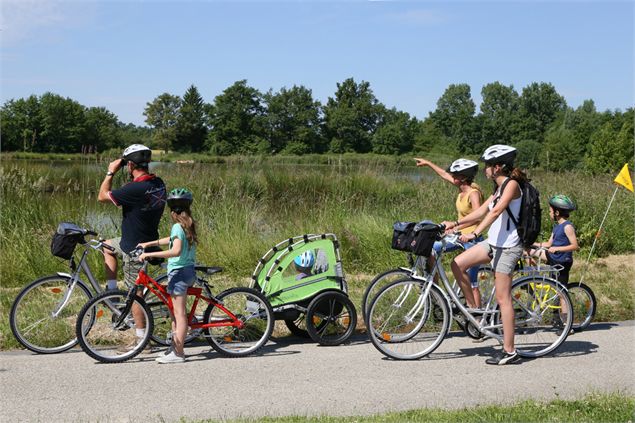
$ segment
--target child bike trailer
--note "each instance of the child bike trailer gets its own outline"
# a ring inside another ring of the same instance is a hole
[[[310,338],[321,345],[337,345],[346,341],[352,334],[356,326],[357,318],[355,307],[347,295],[347,284],[344,277],[337,238],[334,234],[308,234],[290,238],[275,245],[260,259],[252,275],[251,287],[262,292],[273,307],[275,320],[283,320],[293,334],[300,337]]]

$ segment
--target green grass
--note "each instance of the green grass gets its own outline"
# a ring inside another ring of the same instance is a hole
[[[624,394],[615,393],[589,395],[579,400],[557,400],[546,402],[527,400],[511,406],[499,405],[481,406],[457,410],[423,409],[367,416],[338,417],[322,416],[317,417],[307,416],[273,417],[221,420],[225,422],[245,423],[250,422],[278,422],[282,423],[309,422],[327,423],[336,422],[451,422],[553,422],[630,422],[634,421],[635,405],[635,398]],[[219,420],[192,420],[181,418],[181,422],[211,422]]]
[[[404,255],[390,249],[392,225],[397,220],[419,220],[427,218],[437,221],[455,219],[456,189],[440,180],[429,170],[416,168],[410,158],[367,155],[337,156],[255,157],[236,156],[224,158],[222,164],[206,163],[185,164],[161,163],[154,168],[170,188],[185,185],[195,193],[193,209],[201,240],[197,257],[200,263],[224,266],[227,285],[245,285],[258,260],[271,246],[288,237],[305,233],[335,232],[341,243],[344,269],[351,282],[351,298],[358,305],[364,288],[374,275],[384,270],[405,264]],[[16,347],[7,329],[7,312],[18,289],[38,277],[67,269],[65,263],[51,256],[49,250],[51,236],[59,222],[69,221],[94,229],[106,238],[118,236],[121,212],[111,204],[98,204],[96,197],[108,160],[82,157],[78,160],[52,163],[42,160],[3,160],[0,166],[0,247],[0,281],[3,295],[0,304],[0,339],[4,348]],[[531,176],[545,203],[548,196],[558,192],[571,196],[580,208],[571,217],[578,230],[582,250],[574,256],[580,265],[585,259],[614,188],[611,175],[591,176],[580,173],[562,173],[534,172]],[[631,255],[622,271],[611,265],[593,264],[586,281],[602,299],[596,320],[633,319],[633,260]],[[633,193],[620,189],[596,248],[596,255],[633,254],[634,228]],[[102,258],[93,253],[89,262],[99,277],[103,279]],[[160,234],[168,234],[171,223],[165,214],[160,229]],[[544,238],[548,237],[551,226],[546,211],[543,216]],[[115,187],[127,182],[123,174],[115,176]],[[478,179],[486,192],[491,192],[490,182]],[[574,268],[572,279],[581,273]]]

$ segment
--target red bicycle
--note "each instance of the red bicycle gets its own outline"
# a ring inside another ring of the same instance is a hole
[[[157,311],[156,304],[160,301],[161,308],[173,311],[172,300],[166,290],[166,286],[160,284],[146,273],[147,261],[138,274],[135,284],[128,291],[122,290],[108,291],[90,300],[80,311],[76,325],[76,335],[82,350],[98,361],[106,363],[114,363],[126,361],[134,357],[144,350],[151,338],[154,327],[153,311]],[[249,288],[239,287],[226,290],[216,296],[212,294],[209,284],[203,278],[197,278],[196,284],[188,289],[188,318],[192,332],[201,331],[203,336],[214,350],[225,356],[236,357],[252,354],[266,344],[272,332],[274,323],[273,310],[264,296],[259,292]],[[142,286],[152,293],[155,306],[151,307],[136,291]],[[223,268],[206,266],[196,266],[196,270],[211,275],[221,272]],[[143,337],[137,337],[135,320],[143,321],[146,329]],[[207,303],[202,319],[197,314],[200,305]],[[139,249],[130,254],[137,257],[143,251]]]

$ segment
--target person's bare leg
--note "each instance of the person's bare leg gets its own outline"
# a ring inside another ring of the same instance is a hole
[[[481,247],[476,246],[467,250],[455,257],[451,264],[451,268],[454,276],[458,283],[465,297],[466,301],[468,307],[473,308],[477,307],[475,298],[472,291],[469,274],[466,272],[473,266],[489,262],[490,258],[486,250]]]
[[[174,312],[173,337],[172,345],[176,355],[183,357],[184,355],[184,341],[187,334],[188,326],[186,311],[186,295],[172,296]]]
[[[104,254],[105,274],[106,280],[116,280],[118,264],[116,255],[105,249],[104,250]],[[111,239],[104,242],[109,245],[111,245]]]
[[[514,319],[515,319],[511,296],[511,275],[496,272],[495,277],[496,299],[500,308],[501,315],[503,326],[503,344],[504,350],[510,353],[514,351],[515,347],[514,342],[515,327],[514,326]]]

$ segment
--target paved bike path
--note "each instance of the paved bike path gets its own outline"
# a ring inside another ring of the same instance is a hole
[[[110,422],[141,421],[174,421],[182,417],[196,419],[296,415],[362,415],[428,407],[457,408],[481,404],[508,403],[529,398],[550,400],[580,397],[586,393],[619,391],[631,395],[635,394],[635,320],[626,322],[593,324],[586,332],[571,335],[555,355],[533,360],[524,360],[518,365],[495,367],[483,363],[493,351],[494,341],[476,343],[459,332],[453,332],[433,354],[422,360],[407,362],[385,359],[364,336],[357,336],[350,344],[337,347],[322,347],[293,338],[270,342],[258,356],[233,359],[223,358],[203,344],[186,349],[189,360],[185,364],[163,365],[154,362],[155,354],[142,356],[129,362],[115,365],[99,364],[79,350],[45,356],[19,351],[0,353],[0,416],[2,421],[91,421]]]

